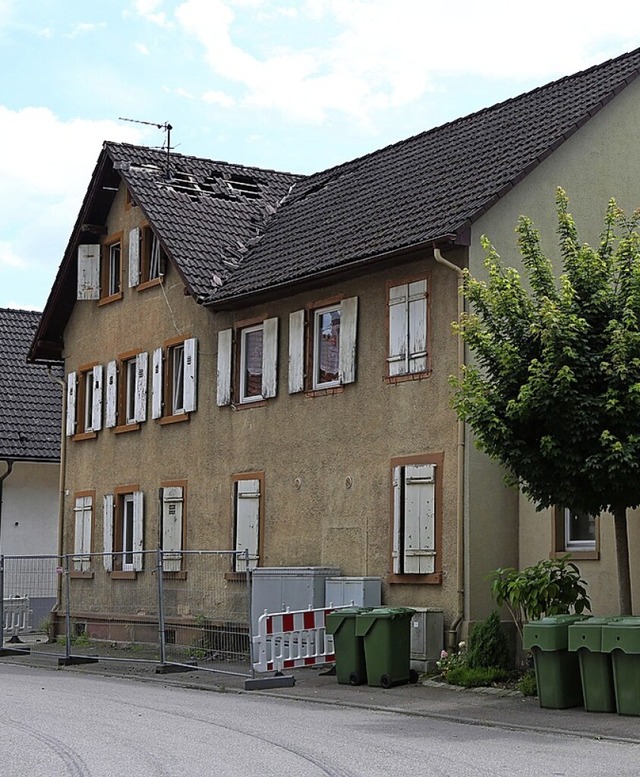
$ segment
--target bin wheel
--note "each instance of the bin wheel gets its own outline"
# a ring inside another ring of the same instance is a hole
[[[382,688],[387,689],[388,689],[392,687],[392,682],[390,677],[386,674],[385,674],[380,677],[380,683]]]
[[[418,682],[419,678],[419,674],[416,670],[412,669],[411,669],[409,673],[409,683],[414,684]]]
[[[350,685],[354,686],[358,686],[362,684],[363,681],[360,675],[356,672],[352,672],[349,676],[349,681]]]

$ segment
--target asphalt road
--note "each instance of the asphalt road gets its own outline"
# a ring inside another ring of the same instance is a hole
[[[0,776],[5,777],[184,777],[253,777],[313,777],[324,775],[331,777],[449,777],[501,775],[588,777],[592,775],[638,775],[640,771],[640,746],[636,745],[482,727],[386,712],[330,706],[232,692],[218,693],[119,679],[0,664]]]

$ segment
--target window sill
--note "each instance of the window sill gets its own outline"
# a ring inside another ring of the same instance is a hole
[[[163,416],[156,420],[160,425],[164,425],[182,422],[189,421],[190,415],[189,413],[182,413],[177,415]]]
[[[104,297],[98,300],[98,306],[106,305],[119,300],[123,299],[123,292],[121,291],[109,296]]]
[[[127,571],[115,570],[110,572],[110,578],[116,580],[135,580],[137,577],[137,571]]]
[[[130,432],[137,431],[141,428],[140,423],[136,422],[137,423],[128,424],[120,426],[116,426],[113,430],[115,434],[120,434]]]
[[[144,281],[137,285],[136,291],[140,292],[153,287],[161,285],[163,282],[163,276],[146,281]]]
[[[232,407],[236,410],[245,410],[251,408],[259,407],[263,407],[267,405],[267,400],[265,399],[258,400],[247,402],[233,403]]]
[[[93,439],[97,438],[97,433],[92,431],[88,432],[84,432],[73,435],[72,440],[75,441],[81,441],[86,440]]]
[[[225,572],[224,577],[225,581],[232,582],[246,582],[247,578],[246,572]]]
[[[563,551],[557,551],[550,553],[550,558],[562,558],[568,556],[570,560],[600,560],[600,553],[596,550],[565,550]]]
[[[422,371],[420,372],[403,374],[385,377],[385,382],[390,385],[394,385],[400,383],[414,381],[419,381],[430,378],[432,373],[431,371]]]
[[[75,579],[93,579],[95,574],[94,571],[87,571],[71,570],[69,574],[70,578]]]
[[[181,571],[163,571],[163,579],[172,580],[187,580],[187,573],[186,569]]]
[[[305,391],[305,396],[310,397],[316,397],[329,395],[340,394],[344,392],[344,386],[341,385],[333,387],[321,389],[313,389]]]
[[[388,584],[438,585],[442,584],[442,572],[435,572],[428,574],[393,574],[388,577]]]

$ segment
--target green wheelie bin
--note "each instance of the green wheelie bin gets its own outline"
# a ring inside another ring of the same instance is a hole
[[[371,608],[355,607],[346,607],[334,611],[328,614],[325,621],[327,634],[333,635],[336,664],[336,674],[338,683],[342,684],[361,685],[367,681],[366,666],[363,641],[361,637],[356,636],[355,626],[357,617],[362,613],[368,612]]]
[[[621,715],[640,716],[640,617],[630,617],[618,619],[602,627],[602,650],[611,654],[617,712]]]
[[[620,619],[612,617],[592,617],[573,624],[569,626],[568,635],[568,651],[577,653],[578,657],[585,710],[591,712],[616,712],[615,692],[612,663],[610,653],[602,651],[603,626]]]
[[[571,624],[587,618],[582,615],[559,615],[547,617],[525,624],[523,631],[523,647],[531,651],[533,656],[539,702],[542,708],[559,709],[582,706],[583,698],[579,664],[577,653],[568,651],[568,631]]]
[[[357,636],[363,638],[368,685],[387,688],[417,680],[417,673],[413,673],[410,668],[410,645],[411,637],[410,626],[415,610],[402,607],[394,608],[374,608],[357,616],[355,626]]]

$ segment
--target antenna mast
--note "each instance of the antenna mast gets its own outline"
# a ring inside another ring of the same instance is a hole
[[[120,120],[149,126],[153,126],[164,131],[167,135],[166,142],[166,162],[165,179],[169,181],[170,175],[170,157],[171,145],[170,138],[173,127],[168,121],[161,124],[147,121],[139,120],[123,117],[118,117]]]

